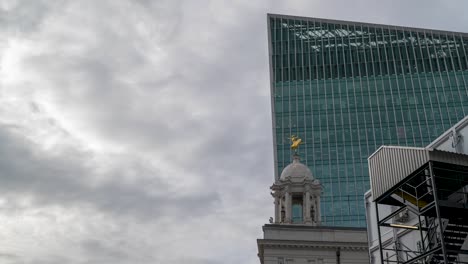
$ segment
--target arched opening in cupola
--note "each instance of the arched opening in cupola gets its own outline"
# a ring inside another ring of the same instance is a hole
[[[303,195],[301,194],[297,195],[293,195],[292,200],[292,222],[295,223],[302,223],[303,221]]]

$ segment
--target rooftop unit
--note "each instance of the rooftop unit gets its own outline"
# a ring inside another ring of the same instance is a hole
[[[376,210],[381,263],[457,263],[468,263],[468,245],[467,241],[468,228],[468,155],[425,148],[383,146],[369,157],[369,170]],[[381,227],[405,229],[409,232],[417,232],[418,239],[407,244],[403,242],[381,243]],[[379,205],[392,205],[395,209],[387,215],[379,216]],[[394,221],[399,219],[402,212],[409,212],[413,219],[410,224]]]

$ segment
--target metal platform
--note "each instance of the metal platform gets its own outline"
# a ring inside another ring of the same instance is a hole
[[[468,245],[467,241],[468,229],[468,156],[460,154],[421,148],[382,147],[369,158],[369,166],[377,217],[381,263],[426,263],[430,264],[441,263],[468,263]],[[404,241],[395,238],[389,243],[382,245],[381,227],[395,228],[399,230],[404,229],[406,235],[416,239]],[[403,212],[408,212],[411,217],[410,223],[400,223],[394,219]],[[390,214],[379,216],[379,205],[391,205],[393,209]]]

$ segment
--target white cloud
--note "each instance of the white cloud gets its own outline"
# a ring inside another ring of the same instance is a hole
[[[443,4],[425,2],[425,14],[418,13],[419,6],[400,1],[380,5],[379,13],[373,1],[361,1],[351,4],[317,1],[154,1],[136,0],[130,1],[4,1],[0,4],[0,220],[0,262],[6,263],[258,263],[255,239],[261,235],[261,225],[266,223],[273,210],[268,188],[273,180],[273,170],[267,46],[266,13],[281,13],[385,23],[425,26],[467,32],[465,17],[450,16],[459,12]],[[447,11],[439,22],[430,18],[441,14],[441,8]]]

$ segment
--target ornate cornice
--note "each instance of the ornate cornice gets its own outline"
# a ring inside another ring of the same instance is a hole
[[[320,242],[310,241],[288,240],[280,240],[262,239],[258,239],[257,241],[259,249],[262,248],[262,252],[264,248],[266,248],[303,249],[309,248],[322,249],[333,249],[335,250],[339,248],[342,250],[357,251],[368,251],[367,243],[353,242]]]
[[[321,189],[321,184],[316,180],[307,180],[300,182],[296,182],[289,180],[283,180],[273,183],[273,185],[269,188],[272,189],[278,189],[283,188],[286,186],[294,186],[305,187],[307,186],[312,189]]]

